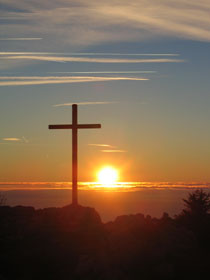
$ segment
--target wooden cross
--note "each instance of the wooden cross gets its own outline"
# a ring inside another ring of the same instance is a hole
[[[78,137],[77,135],[78,129],[100,128],[101,128],[101,124],[78,124],[77,119],[77,104],[73,104],[72,107],[72,124],[54,125],[49,125],[49,129],[72,129],[72,204],[76,206],[77,204],[78,206],[77,184],[78,174]]]

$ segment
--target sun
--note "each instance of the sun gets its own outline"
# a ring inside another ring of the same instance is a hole
[[[118,176],[118,172],[115,168],[108,166],[103,168],[98,172],[98,175],[97,175],[99,183],[105,185],[111,185],[115,183],[118,179],[119,175]]]

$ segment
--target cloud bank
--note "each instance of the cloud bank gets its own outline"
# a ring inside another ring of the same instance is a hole
[[[162,37],[172,37],[197,40],[202,41],[210,41],[210,4],[209,0],[149,0],[135,0],[131,1],[127,0],[108,0],[104,1],[90,0],[59,0],[49,1],[33,0],[29,1],[25,0],[1,0],[2,11],[0,12],[1,22],[1,30],[2,38],[11,38],[18,37],[22,38],[35,37],[45,38],[47,46],[50,42],[57,46],[65,45],[80,46],[85,46],[110,42],[146,40]]]

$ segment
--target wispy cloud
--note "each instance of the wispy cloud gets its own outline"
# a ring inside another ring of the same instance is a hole
[[[175,53],[101,53],[103,52],[99,53],[95,52],[90,53],[86,52],[85,53],[79,52],[81,53],[77,52],[79,53],[62,53],[68,55],[85,56],[145,56],[143,57],[150,56],[167,56],[171,57],[169,56],[175,57],[173,56],[178,56],[181,54]]]
[[[82,71],[78,72],[73,71],[71,72],[49,72],[47,73],[62,74],[148,74],[155,73],[158,71],[86,71],[80,72]]]
[[[24,136],[20,137],[22,138],[12,137],[5,137],[0,139],[4,142],[1,142],[1,144],[6,143],[12,143],[16,142],[29,143],[28,139]]]
[[[33,0],[29,1],[19,0],[21,1],[11,0],[2,0],[1,4],[4,8],[1,17],[1,21],[4,21],[3,25],[4,33],[9,37],[14,37],[14,34],[19,34],[19,36],[25,38],[29,33],[33,37],[39,36],[46,38],[45,46],[49,46],[49,42],[54,42],[54,46],[59,48],[61,45],[84,46],[108,42],[147,40],[163,37],[172,37],[205,41],[210,41],[210,4],[209,0],[178,0],[174,1],[170,0],[135,0],[131,1],[127,0],[108,0],[104,1],[88,0],[61,0],[49,1]]]
[[[23,140],[20,138],[2,138],[3,141],[7,141],[16,142]]]
[[[148,78],[130,77],[107,77],[81,76],[72,77],[72,76],[66,77],[68,76],[60,77],[52,77],[54,76],[47,77],[43,77],[39,76],[41,77],[0,77],[0,86],[13,86],[34,85],[55,84],[81,83],[91,82],[122,81],[145,81],[149,80]]]
[[[24,142],[25,143],[29,143],[29,141],[26,137],[22,136],[22,138]]]
[[[125,153],[128,151],[121,149],[120,150],[117,146],[113,146],[108,144],[87,144],[90,146],[94,146],[100,148],[104,148],[104,149],[100,150],[101,152],[106,153]]]
[[[183,59],[163,58],[150,58],[138,59],[118,58],[104,58],[84,57],[77,57],[71,56],[73,57],[59,56],[50,56],[28,55],[13,55],[5,56],[7,55],[1,57],[1,59],[14,60],[35,60],[42,61],[63,62],[68,62],[99,63],[177,63],[184,62],[184,60]]]
[[[179,54],[139,54],[133,54],[129,53],[125,54],[115,53],[81,53],[81,55],[78,53],[71,54],[71,56],[67,53],[61,53],[39,52],[0,52],[0,58],[1,60],[0,69],[21,68],[32,64],[53,62],[56,63],[84,63],[107,64],[151,64],[174,63],[180,63],[185,62],[185,60],[178,58]],[[90,74],[88,75],[97,74],[137,74],[149,74],[156,73],[156,71],[146,70],[137,70],[133,71],[129,70],[127,71],[64,71],[66,72],[60,71],[47,72],[47,73],[62,74]]]
[[[26,38],[0,38],[0,41],[30,41],[41,40],[44,38],[28,38],[24,37]]]
[[[112,53],[86,52],[70,53],[62,52],[63,53],[59,52],[0,52],[0,55],[61,55],[80,56],[123,56],[145,56],[143,57],[152,56],[160,57],[163,56],[172,56],[172,57],[176,56],[180,56],[180,54],[170,53]],[[6,40],[4,39],[0,39],[1,40]],[[40,39],[42,38],[38,38],[36,39]]]
[[[106,102],[102,101],[104,102],[76,102],[76,104],[81,105],[100,105],[109,104],[118,103],[116,102]],[[58,107],[69,106],[73,106],[71,105],[75,104],[75,102],[71,103],[66,103],[53,105],[53,107]]]
[[[88,144],[88,146],[102,147],[110,148],[114,148],[115,147],[108,144]]]
[[[101,152],[106,153],[125,153],[128,151],[124,150],[110,149],[108,150],[101,150]]]

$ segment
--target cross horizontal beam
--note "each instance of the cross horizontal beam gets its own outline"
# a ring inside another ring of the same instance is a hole
[[[96,128],[101,128],[101,124],[82,124],[72,125],[68,124],[65,124],[61,125],[49,125],[49,129],[81,129]]]

